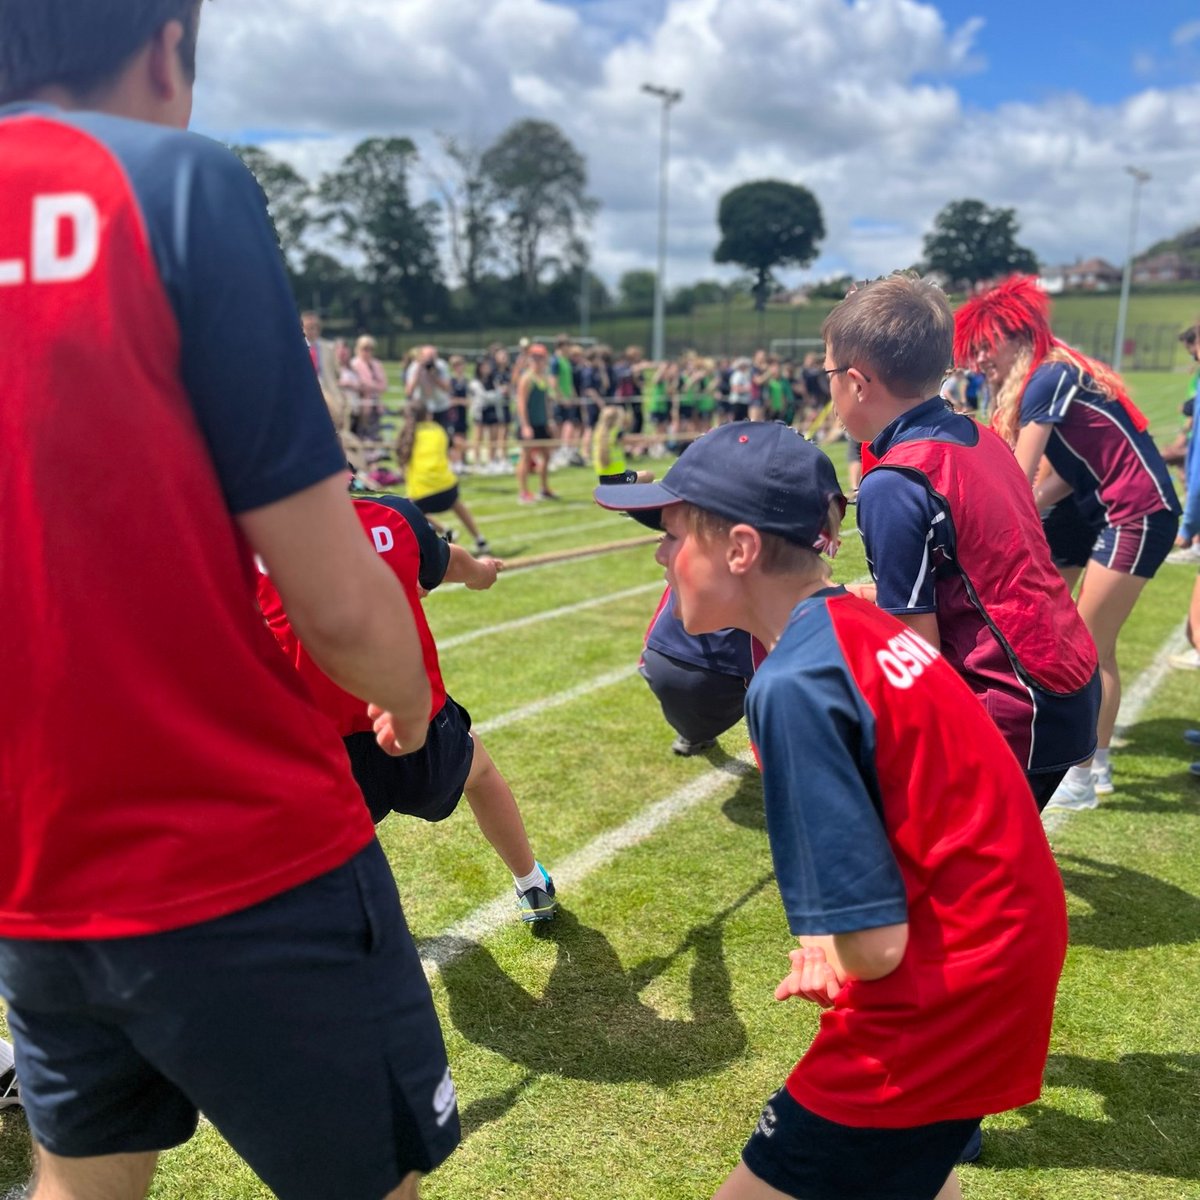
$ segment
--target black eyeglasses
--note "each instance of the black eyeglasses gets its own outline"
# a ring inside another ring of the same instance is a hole
[[[821,368],[822,373],[828,378],[834,375],[854,369],[852,364],[833,368]],[[865,381],[869,383],[873,380],[860,371],[860,373]]]

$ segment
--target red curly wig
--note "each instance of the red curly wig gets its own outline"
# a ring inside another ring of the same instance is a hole
[[[1148,420],[1133,403],[1121,378],[1111,368],[1076,351],[1053,335],[1050,324],[1050,300],[1034,276],[1013,275],[989,290],[966,301],[955,313],[954,358],[958,365],[971,366],[977,353],[994,349],[997,343],[1015,339],[1029,342],[1033,359],[1023,386],[1051,352],[1057,349],[1079,369],[1091,376],[1100,389],[1120,402],[1139,431],[1147,429]]]

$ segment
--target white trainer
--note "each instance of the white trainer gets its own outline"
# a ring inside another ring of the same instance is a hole
[[[1089,776],[1086,782],[1073,782],[1069,775],[1061,781],[1047,805],[1046,809],[1058,809],[1072,811],[1090,810],[1099,806],[1093,779]]]

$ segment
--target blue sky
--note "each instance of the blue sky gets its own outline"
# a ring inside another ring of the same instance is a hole
[[[314,181],[368,135],[410,136],[422,155],[413,185],[431,195],[443,133],[485,147],[514,121],[530,118],[556,123],[587,161],[590,190],[602,205],[589,233],[593,267],[613,284],[627,270],[653,267],[656,252],[659,106],[640,92],[645,81],[683,88],[686,97],[672,115],[668,285],[730,274],[712,262],[722,193],[752,179],[779,178],[811,189],[823,210],[827,235],[811,268],[784,272],[788,280],[847,272],[862,277],[913,264],[940,208],[966,196],[1016,210],[1021,240],[1047,265],[1098,255],[1120,264],[1127,240],[1131,163],[1153,173],[1140,209],[1139,248],[1199,223],[1200,7],[1198,0],[1074,3],[961,0],[424,0],[232,0],[206,7],[196,126],[219,137],[262,141]]]

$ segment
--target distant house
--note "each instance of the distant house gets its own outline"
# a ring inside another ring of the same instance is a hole
[[[1090,258],[1064,268],[1064,290],[1104,291],[1122,285],[1122,271],[1105,260],[1098,258]]]
[[[1172,283],[1200,278],[1200,267],[1177,252],[1169,251],[1134,261],[1133,281],[1140,284]]]

